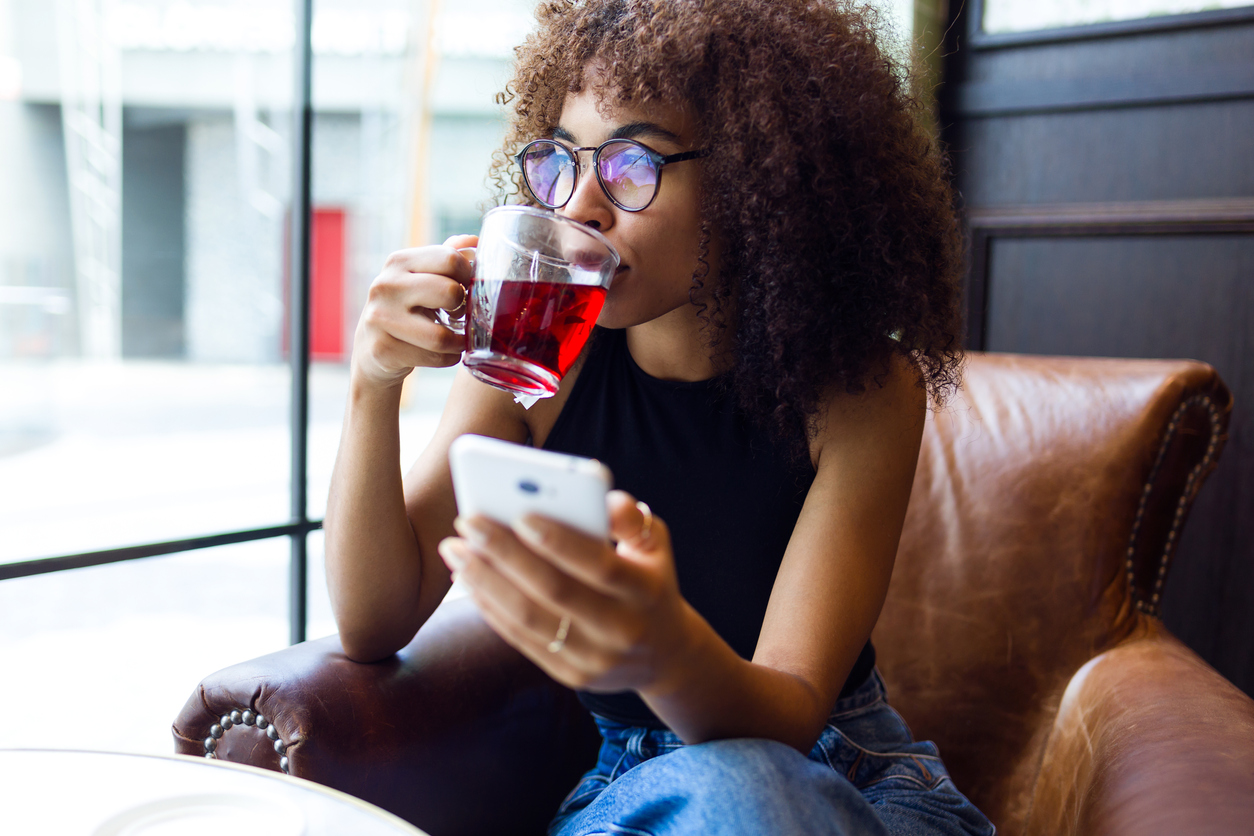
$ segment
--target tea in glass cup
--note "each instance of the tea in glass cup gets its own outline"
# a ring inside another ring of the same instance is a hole
[[[478,379],[514,394],[545,398],[556,394],[561,379],[578,358],[597,320],[621,258],[611,244],[597,230],[547,210],[515,205],[495,208],[485,215],[474,257],[475,275],[469,292],[464,365]]]

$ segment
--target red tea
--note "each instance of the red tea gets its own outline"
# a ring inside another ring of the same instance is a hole
[[[545,282],[476,279],[472,285],[468,328],[466,365],[479,377],[514,390],[545,396],[556,392],[558,382],[579,356],[598,317],[606,297],[606,288],[597,285]]]

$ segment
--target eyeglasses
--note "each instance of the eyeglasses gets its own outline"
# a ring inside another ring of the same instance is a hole
[[[602,190],[617,207],[627,212],[640,212],[651,204],[659,188],[662,170],[665,165],[708,156],[709,150],[700,150],[664,155],[636,141],[628,139],[611,139],[597,147],[567,147],[552,139],[537,139],[527,144],[514,158],[522,171],[525,184],[537,201],[546,208],[557,209],[566,205],[573,195],[580,171],[579,152],[593,151],[593,167]]]

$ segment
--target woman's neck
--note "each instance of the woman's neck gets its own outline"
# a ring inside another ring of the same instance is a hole
[[[731,364],[731,357],[725,352],[713,352],[707,343],[696,307],[685,305],[658,318],[626,329],[627,346],[633,360],[646,374],[661,380],[687,382],[707,380],[728,369]]]

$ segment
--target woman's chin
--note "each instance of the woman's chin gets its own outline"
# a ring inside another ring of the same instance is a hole
[[[640,324],[650,318],[647,313],[638,310],[639,306],[632,304],[632,300],[623,298],[621,294],[617,299],[612,288],[597,319],[597,326],[608,329],[620,329]]]
[[[598,318],[597,325],[606,329],[622,329],[644,324],[658,318],[659,314],[653,311],[645,310],[639,305],[613,304],[611,301],[607,301]]]
[[[621,317],[611,310],[610,305],[607,303],[600,313],[597,320],[596,325],[602,328],[609,329],[620,329],[635,323],[621,321]]]

